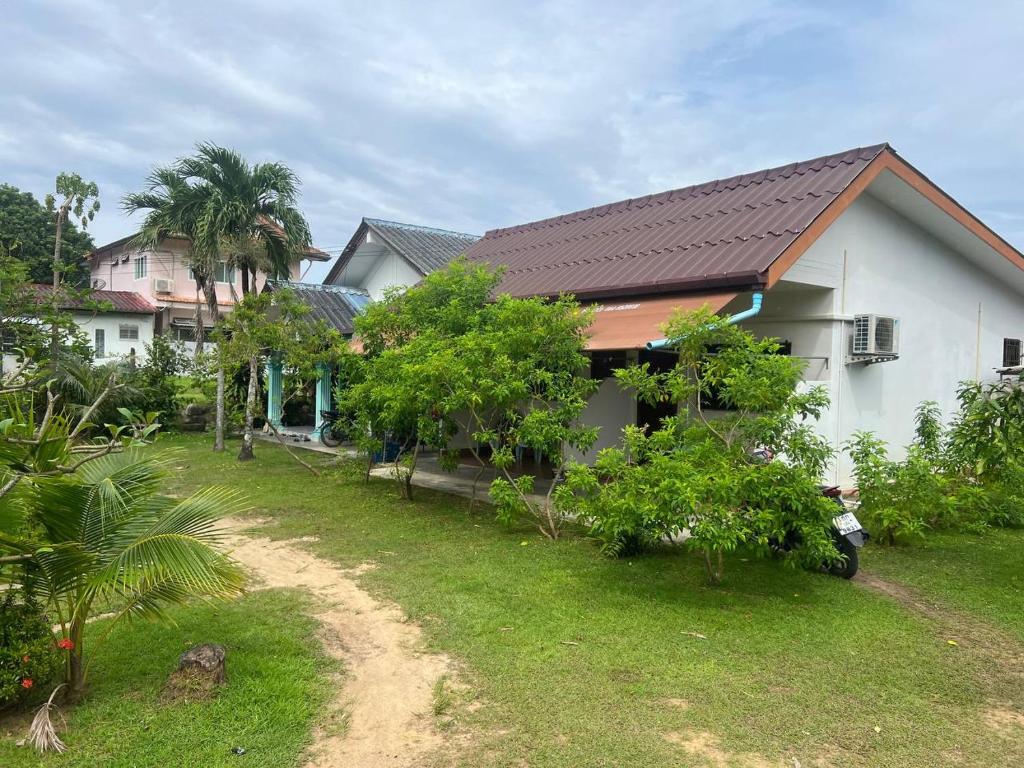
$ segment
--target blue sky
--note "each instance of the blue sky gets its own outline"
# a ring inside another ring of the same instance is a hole
[[[252,159],[287,162],[303,178],[303,204],[317,244],[336,253],[365,215],[474,233],[599,204],[887,140],[910,161],[1015,245],[1024,249],[1024,4],[1017,2],[819,2],[700,0],[665,2],[304,2],[54,2],[9,0],[4,6],[3,83],[0,87],[0,180],[43,196],[60,170],[74,170],[99,183],[104,207],[92,229],[99,243],[129,234],[134,226],[118,209],[122,194],[139,188],[151,166],[170,162],[203,139],[233,147]]]

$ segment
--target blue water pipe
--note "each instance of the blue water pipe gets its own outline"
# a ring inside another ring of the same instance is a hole
[[[761,310],[763,301],[763,292],[754,292],[751,297],[751,307],[727,318],[725,322],[726,325],[733,325],[755,316],[759,314]],[[663,338],[647,342],[646,347],[647,350],[656,350],[665,348],[671,344],[671,339]]]

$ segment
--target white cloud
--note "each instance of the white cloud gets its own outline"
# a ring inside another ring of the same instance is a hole
[[[75,169],[99,182],[106,207],[95,228],[98,239],[114,239],[132,227],[117,211],[117,196],[141,185],[150,168],[185,153],[200,139],[232,145],[254,160],[284,160],[304,178],[304,203],[317,241],[329,246],[346,242],[361,215],[382,216],[472,232],[888,139],[914,163],[1019,245],[1024,245],[1018,178],[1024,170],[1024,100],[1016,83],[1024,64],[1024,11],[1015,3],[840,6],[801,0],[670,0],[630,3],[578,0],[510,3],[381,1],[360,4],[241,2],[93,2],[20,4],[5,11],[9,28],[0,60],[10,75],[0,93],[0,152],[5,178],[43,195],[60,169]]]

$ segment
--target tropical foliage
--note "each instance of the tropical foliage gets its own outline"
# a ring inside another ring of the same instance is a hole
[[[887,444],[870,433],[857,432],[846,446],[854,467],[863,515],[880,541],[890,544],[921,537],[930,530],[944,528],[979,531],[989,526],[1024,526],[1024,424],[1024,391],[1019,380],[994,383],[964,382],[957,392],[959,408],[947,428],[942,422],[940,410],[935,402],[923,402],[915,412],[915,437],[900,461],[889,458]]]
[[[196,596],[228,596],[241,590],[242,576],[232,562],[215,548],[220,540],[216,520],[240,508],[236,493],[212,489],[179,501],[159,496],[164,466],[133,451],[134,444],[151,439],[159,425],[121,408],[122,425],[102,424],[96,421],[106,402],[120,391],[116,373],[109,376],[90,402],[77,405],[65,401],[54,379],[27,362],[20,369],[5,375],[0,393],[0,581],[26,600],[44,605],[61,628],[57,644],[66,655],[65,680],[74,696],[84,691],[87,667],[84,644],[84,626],[97,607],[116,612],[115,620],[129,616],[160,617],[164,605]]]
[[[115,613],[108,629],[122,619],[134,616],[150,619],[163,618],[165,605],[183,603],[193,597],[228,597],[241,593],[244,581],[241,570],[217,548],[223,537],[218,520],[242,508],[238,491],[210,488],[178,501],[159,495],[166,465],[130,450],[91,461],[72,476],[41,478],[26,485],[16,500],[25,530],[38,533],[16,541],[9,538],[4,542],[14,551],[34,555],[24,560],[17,577],[27,592],[50,606],[60,627],[60,638],[67,653],[66,681],[75,695],[83,692],[88,668],[83,629],[96,608]]]
[[[0,184],[0,252],[6,251],[25,266],[27,279],[36,283],[48,283],[52,279],[56,232],[56,221],[54,215],[30,193],[21,191],[7,184]],[[67,220],[62,227],[62,261],[64,268],[65,280],[77,287],[87,280],[89,274],[84,256],[94,248],[94,244],[88,232],[78,227],[74,220]]]
[[[488,268],[458,260],[404,293],[392,292],[356,320],[356,332],[366,355],[360,370],[349,372],[341,403],[364,450],[371,456],[392,458],[406,498],[412,495],[412,478],[418,457],[426,447],[439,451],[444,467],[455,469],[464,450],[482,472],[489,467],[498,472],[489,489],[501,518],[508,520],[522,516],[533,519],[547,536],[558,536],[560,518],[552,496],[563,475],[569,450],[584,450],[592,444],[597,430],[583,426],[578,420],[596,384],[589,378],[584,350],[589,314],[568,296],[554,301],[492,296],[501,276]],[[528,448],[546,465],[544,476],[522,472],[517,459]],[[536,494],[537,482],[546,483],[546,491]]]
[[[243,296],[256,290],[255,280],[257,268],[274,278],[288,278],[290,266],[310,243],[309,226],[297,208],[299,180],[291,170],[281,163],[259,163],[251,166],[239,153],[208,143],[200,143],[193,156],[181,158],[171,166],[155,168],[147,179],[145,191],[126,195],[121,204],[127,213],[146,212],[142,227],[134,242],[141,246],[152,246],[169,237],[183,237],[189,242],[189,262],[199,291],[203,293],[210,321],[216,326],[220,316],[216,287],[216,274],[220,263],[230,263],[241,269]],[[215,450],[224,450],[226,380],[223,361],[218,353],[216,373],[217,380]],[[195,310],[196,354],[202,353],[204,321],[199,303]]]
[[[809,423],[828,403],[822,390],[799,391],[802,362],[781,354],[775,339],[760,339],[703,309],[674,316],[665,330],[679,358],[670,369],[657,372],[647,362],[616,371],[619,383],[647,402],[675,403],[677,414],[645,428],[626,427],[622,446],[601,450],[594,466],[574,465],[558,499],[563,508],[588,522],[606,552],[620,556],[668,538],[680,538],[703,554],[708,580],[716,584],[723,576],[724,554],[742,547],[767,555],[779,541],[799,541],[789,558],[816,566],[837,557],[829,534],[834,508],[817,486],[833,453]],[[781,456],[784,460],[766,461],[764,457]]]
[[[48,683],[60,672],[61,658],[52,633],[49,620],[36,600],[31,598],[27,599],[17,590],[8,590],[0,595],[0,709],[11,703],[24,699],[39,687]]]

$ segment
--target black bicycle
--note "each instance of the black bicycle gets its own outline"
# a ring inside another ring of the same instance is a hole
[[[322,421],[319,433],[320,442],[325,446],[330,448],[334,448],[338,446],[343,442],[344,436],[335,424],[340,418],[340,413],[335,411],[320,411]]]

